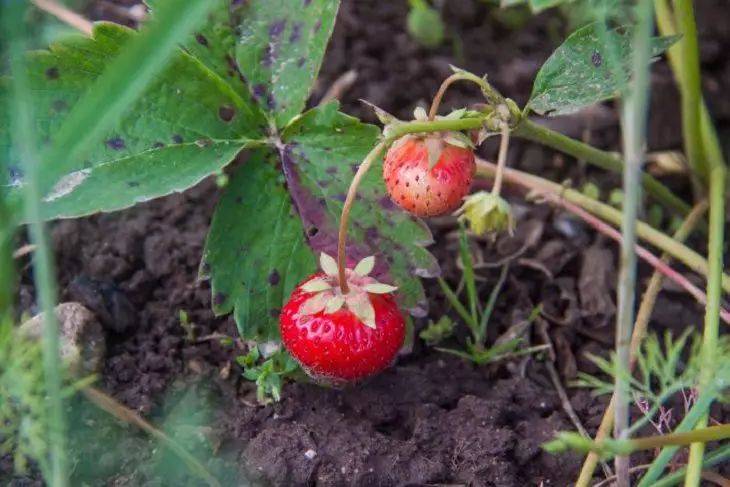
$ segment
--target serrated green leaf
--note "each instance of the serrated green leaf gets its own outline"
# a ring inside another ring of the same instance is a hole
[[[290,125],[282,135],[283,146],[280,151],[289,190],[307,233],[309,245],[316,251],[336,255],[338,225],[346,193],[355,170],[366,155],[377,143],[378,129],[338,112],[338,103],[331,103],[307,112]],[[374,255],[376,261],[373,276],[379,281],[395,284],[399,289],[397,296],[402,306],[416,315],[425,315],[427,302],[418,276],[431,278],[439,273],[437,261],[423,246],[432,242],[430,231],[421,221],[407,214],[393,204],[387,194],[382,179],[382,166],[379,161],[364,178],[358,192],[358,197],[351,211],[347,250],[348,260],[354,263],[367,256]]]
[[[248,95],[248,91],[235,59],[236,36],[234,26],[241,22],[243,2],[233,2],[229,0],[205,0],[216,4],[210,8],[207,19],[192,36],[182,43],[186,50],[229,84],[239,93]],[[153,17],[161,0],[144,0],[150,7]]]
[[[270,113],[278,127],[283,127],[303,110],[310,90],[319,70],[328,40],[331,34],[340,0],[249,0],[243,4],[241,11],[240,33],[236,49],[236,59],[254,97],[263,109]]]
[[[217,170],[233,157],[228,149],[236,145],[242,147],[247,139],[260,138],[266,124],[262,113],[254,104],[240,96],[222,79],[188,54],[178,51],[170,62],[119,120],[78,160],[57,160],[43,168],[43,179],[51,186],[75,173],[100,168],[97,176],[88,179],[83,186],[88,195],[97,190],[100,196],[106,193],[106,184],[116,185],[125,171],[110,166],[121,161],[129,168],[151,158],[152,151],[164,152],[170,157],[195,155],[189,161],[168,159],[166,163],[180,169],[186,164],[196,164]],[[94,84],[109,63],[136,34],[130,30],[114,24],[102,23],[96,25],[93,38],[74,36],[51,46],[50,50],[30,53],[29,73],[39,138],[45,147],[52,141],[76,104]],[[177,181],[167,177],[158,188],[153,180],[115,197],[115,207],[127,206],[138,200],[180,189],[185,181],[197,182],[203,173],[186,166]],[[7,124],[0,127],[0,182],[10,185],[14,193],[22,183],[18,162],[10,146]],[[86,214],[99,209],[99,200],[80,196],[76,207],[67,199],[60,214]],[[191,145],[196,142],[200,145],[222,144],[227,150],[194,150]],[[0,82],[0,106],[7,93],[4,83]],[[47,208],[47,216],[56,216],[53,209]],[[141,194],[142,189],[149,189],[149,195]],[[107,181],[102,175],[118,178]]]
[[[624,88],[630,75],[632,28],[605,30],[600,23],[595,22],[576,31],[554,52],[541,68],[536,77],[528,108],[542,115],[557,115],[571,113],[585,106],[618,96]],[[652,39],[652,56],[658,56],[677,40],[677,36]]]
[[[107,162],[69,175],[42,202],[43,219],[76,217],[101,211],[114,211],[170,193],[182,191],[194,185],[212,173],[219,170],[230,162],[243,147],[242,141],[217,141],[204,146],[193,143],[184,143],[153,149],[127,157]]]
[[[246,162],[236,169],[222,195],[213,217],[203,256],[201,274],[211,276],[214,312],[224,314],[233,310],[240,333],[246,339],[265,340],[278,337],[278,314],[284,302],[298,283],[317,269],[316,256],[306,244],[302,223],[292,207],[291,199],[284,185],[284,177],[276,167],[276,155],[265,150],[253,151]]]

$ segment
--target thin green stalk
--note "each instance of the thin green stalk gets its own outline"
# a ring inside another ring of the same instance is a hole
[[[600,150],[547,128],[528,119],[524,118],[513,130],[512,134],[518,137],[539,143],[565,153],[579,160],[584,160],[589,163],[612,172],[621,173],[624,168],[624,160],[608,152]],[[649,174],[643,173],[641,177],[641,181],[648,194],[652,196],[660,203],[679,215],[684,216],[690,211],[690,206],[674,194],[664,185]]]
[[[714,161],[722,161],[723,157],[721,148],[715,127],[704,99],[701,96],[700,103],[700,130],[705,157],[710,165]],[[662,36],[669,36],[676,35],[677,31],[673,14],[669,6],[668,0],[655,0],[655,9],[659,31]],[[668,52],[668,59],[676,80],[682,91],[685,83],[684,78],[684,73],[685,65],[683,61],[682,50],[682,44],[680,43],[669,48]]]
[[[676,12],[677,26],[683,37],[679,42],[682,63],[681,67],[682,73],[680,87],[682,106],[682,127],[685,151],[691,168],[707,183],[708,167],[705,160],[702,144],[700,117],[701,89],[697,29],[693,11],[692,0],[675,0],[674,3]]]
[[[68,465],[66,453],[66,428],[63,408],[58,326],[54,311],[56,296],[53,259],[40,212],[41,193],[39,185],[39,160],[37,156],[31,98],[25,60],[26,43],[25,2],[14,1],[2,4],[1,16],[5,21],[4,29],[8,38],[8,51],[12,76],[10,103],[12,113],[11,122],[12,126],[11,135],[25,173],[24,197],[25,217],[29,224],[30,241],[37,246],[34,257],[34,279],[40,307],[44,315],[42,338],[43,364],[48,420],[49,472],[43,472],[48,484],[54,487],[62,487],[68,485]]]
[[[479,325],[479,332],[481,337],[483,337],[483,342],[486,337],[488,324],[498,297],[506,279],[509,268],[509,264],[503,264],[498,280],[490,294],[482,315]]]
[[[682,115],[685,149],[691,167],[701,175],[709,185],[710,199],[709,268],[702,352],[702,367],[700,375],[700,390],[707,388],[713,374],[719,331],[719,315],[722,285],[725,206],[724,195],[727,175],[723,158],[709,113],[702,99],[697,31],[692,1],[688,0],[674,0],[677,27],[683,36],[678,51],[678,62],[672,63],[682,96]],[[699,486],[705,443],[693,443],[690,448],[685,487]],[[701,428],[707,424],[708,414],[707,409],[694,427]],[[671,29],[671,22],[664,18],[665,25]]]
[[[461,317],[470,328],[472,330],[477,330],[477,323],[473,322],[470,314],[458,299],[458,297],[443,278],[438,278],[438,283],[449,303]]]
[[[635,250],[639,204],[641,200],[641,167],[645,158],[646,127],[648,109],[650,40],[653,10],[650,3],[643,1],[637,7],[638,24],[634,38],[634,53],[632,60],[634,76],[628,87],[622,109],[622,131],[624,143],[624,159],[623,184],[624,198],[621,228],[622,237],[620,251],[620,265],[617,294],[618,305],[616,323],[616,365],[628,374],[630,367],[630,348],[634,316],[635,290],[637,258]],[[617,373],[615,377],[614,394],[616,398],[614,412],[614,436],[620,440],[628,439],[630,423],[630,397],[629,386],[624,373]],[[630,457],[618,455],[615,460],[616,482],[618,487],[629,487]]]
[[[716,391],[702,391],[695,403],[690,410],[684,417],[678,426],[674,429],[674,433],[683,433],[691,430],[702,416],[705,414],[716,397]],[[636,487],[648,487],[652,486],[662,473],[679,448],[678,446],[665,446],[655,458],[651,465]]]
[[[726,172],[723,165],[715,165],[710,172],[710,214],[709,254],[710,270],[707,286],[707,304],[705,312],[700,380],[699,386],[700,390],[707,388],[713,378],[717,353],[717,347],[719,332],[719,317],[722,293],[721,283],[723,264],[724,227],[725,219],[725,195]],[[699,485],[705,443],[693,443],[690,449],[685,486],[694,487]],[[706,425],[708,420],[707,410],[695,427],[700,428]]]
[[[705,427],[686,432],[668,434],[614,441],[607,440],[612,443],[611,448],[616,448],[622,451],[633,451],[650,450],[658,447],[671,446],[683,446],[693,444],[700,442],[704,443],[724,440],[730,438],[730,424],[724,424],[710,427]],[[591,448],[594,451],[602,451],[606,447],[599,442],[594,444]]]
[[[469,307],[469,311],[471,318],[471,322],[475,324],[478,322],[477,301],[477,294],[475,277],[472,258],[470,253],[466,231],[462,223],[460,224],[459,235],[459,245],[460,255],[463,267],[463,274],[466,288]],[[483,340],[484,337],[480,335],[480,329],[476,326],[472,329],[476,345],[484,345]]]
[[[76,165],[88,147],[116,122],[139,96],[156,74],[165,68],[182,39],[193,33],[194,29],[204,20],[215,2],[180,0],[169,0],[159,3],[156,14],[140,33],[131,39],[74,107],[61,128],[54,136],[54,144],[41,155],[43,169],[40,182],[41,194],[45,194],[57,181],[60,176],[76,169]]]
[[[704,470],[716,465],[723,464],[730,459],[730,444],[716,449],[709,454],[705,456],[702,467]],[[687,467],[685,466],[666,476],[654,483],[652,487],[668,487],[679,484],[686,475]]]
[[[601,441],[594,441],[578,433],[570,432],[559,433],[556,439],[547,443],[543,446],[548,452],[557,453],[568,450],[589,451],[596,452],[606,455],[627,455],[634,452],[654,449],[662,447],[675,447],[684,446],[700,442],[704,443],[725,440],[730,438],[730,423],[682,432],[626,439],[605,439]],[[617,483],[621,481],[619,475],[615,474]]]

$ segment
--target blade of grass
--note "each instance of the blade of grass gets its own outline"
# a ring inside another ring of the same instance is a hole
[[[730,459],[730,444],[716,449],[706,456],[703,462],[703,469],[706,469],[716,465],[723,464]],[[679,484],[686,475],[687,467],[685,466],[664,477],[652,485],[654,487],[668,487]]]
[[[449,303],[471,329],[475,330],[477,325],[473,322],[470,314],[459,300],[459,298],[444,279],[439,277],[438,282],[446,298]]]
[[[725,211],[725,192],[726,172],[723,165],[714,165],[710,171],[710,191],[709,252],[710,272],[707,285],[707,303],[704,323],[701,370],[699,387],[701,391],[712,381],[715,368],[719,330],[719,317],[722,291],[721,284],[723,261]],[[694,487],[699,485],[704,453],[705,443],[693,443],[690,449],[685,486]],[[707,425],[708,419],[708,412],[706,411],[694,427],[701,428]]]
[[[509,268],[509,263],[502,266],[498,280],[494,287],[490,293],[488,300],[483,311],[479,325],[479,334],[485,341],[486,337],[487,327],[495,305],[507,276]]]
[[[683,35],[676,74],[682,96],[683,133],[687,155],[691,166],[703,176],[709,184],[710,200],[710,216],[708,250],[709,273],[706,292],[708,301],[705,311],[700,382],[700,390],[707,387],[712,378],[717,351],[717,344],[719,332],[719,319],[722,284],[725,207],[724,197],[727,173],[725,165],[709,115],[702,102],[697,28],[691,0],[674,0],[677,26]],[[697,487],[700,482],[705,443],[693,443],[690,447],[685,487]],[[706,410],[694,427],[699,429],[707,425],[708,415]],[[707,145],[703,147],[705,140]]]
[[[197,0],[168,0],[160,3],[155,16],[138,35],[134,37],[108,66],[85,95],[74,107],[63,125],[55,136],[53,145],[43,153],[41,158],[43,170],[40,182],[40,194],[45,194],[57,181],[58,177],[66,173],[70,165],[82,158],[86,149],[110,127],[142,92],[155,75],[162,70],[182,39],[191,34],[204,19],[216,2]]]
[[[634,317],[635,286],[637,259],[635,249],[637,229],[638,210],[641,199],[641,169],[645,156],[644,150],[646,139],[647,116],[648,110],[650,41],[653,12],[651,3],[644,1],[638,3],[636,10],[638,22],[634,38],[634,51],[632,59],[634,77],[629,84],[628,89],[623,101],[622,114],[622,132],[624,143],[624,161],[623,184],[624,198],[621,228],[622,238],[620,254],[620,268],[617,293],[618,303],[616,329],[616,365],[625,371],[630,370],[630,346]],[[630,423],[630,391],[624,373],[616,373],[615,382],[614,436],[620,440],[627,440]],[[618,487],[628,487],[630,479],[629,475],[630,461],[628,456],[616,456],[615,467]]]
[[[50,486],[63,487],[68,484],[68,469],[66,451],[66,429],[61,392],[61,374],[58,324],[55,316],[56,288],[53,259],[44,225],[40,218],[39,160],[37,154],[31,98],[25,63],[25,52],[27,48],[27,36],[25,18],[26,2],[12,1],[0,4],[7,41],[10,70],[12,74],[10,104],[11,136],[25,174],[26,182],[23,193],[26,220],[29,222],[29,234],[31,242],[36,245],[34,264],[34,280],[39,303],[44,315],[42,338],[42,350],[45,391],[47,395],[49,472],[42,472]]]
[[[459,246],[460,256],[463,268],[463,276],[465,283],[471,321],[475,325],[478,321],[476,281],[474,273],[473,262],[464,225],[460,222],[459,227]],[[482,336],[478,327],[473,327],[472,332],[477,346],[484,346],[484,337]]]
[[[691,0],[674,0],[678,23],[682,37],[679,42],[679,49],[682,61],[682,81],[679,85],[680,89],[682,106],[682,129],[685,152],[690,166],[706,183],[709,175],[702,144],[700,117],[701,92],[699,58],[699,52],[697,34],[697,27],[695,22]]]
[[[700,103],[700,131],[702,143],[707,161],[723,161],[722,152],[715,127],[704,99],[701,96]],[[659,31],[662,36],[672,36],[677,34],[674,16],[669,6],[668,0],[655,0],[655,9]],[[678,43],[670,47],[667,52],[668,58],[672,71],[681,91],[686,83],[684,74],[685,68],[685,64],[682,57],[683,51],[682,44]]]

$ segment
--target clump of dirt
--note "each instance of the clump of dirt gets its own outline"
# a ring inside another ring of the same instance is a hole
[[[480,486],[551,485],[568,485],[579,464],[578,456],[555,457],[542,452],[540,445],[558,430],[570,427],[563,416],[556,395],[526,378],[498,379],[456,359],[431,357],[394,368],[363,385],[342,391],[322,389],[312,385],[298,384],[290,386],[282,402],[266,409],[241,409],[239,414],[231,418],[230,427],[247,445],[241,457],[248,469],[275,485],[420,485],[450,483]]]

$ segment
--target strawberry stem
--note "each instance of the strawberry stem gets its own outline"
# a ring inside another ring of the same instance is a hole
[[[509,127],[507,123],[502,123],[501,128],[501,138],[498,157],[497,167],[492,190],[492,194],[499,197],[501,190],[504,170],[506,166],[506,160],[509,146],[510,132]]]
[[[357,189],[361,181],[373,163],[390,142],[389,139],[385,139],[373,148],[368,154],[359,167],[351,183],[344,203],[340,221],[338,240],[338,249],[337,257],[339,280],[339,284],[343,294],[347,294],[349,290],[346,277],[346,237],[350,211],[356,196]]]
[[[437,115],[443,96],[450,85],[459,80],[469,81],[478,85],[490,102],[494,95],[494,91],[488,83],[484,79],[465,71],[459,70],[445,79],[442,83],[433,100],[429,111],[428,118],[429,121],[433,121]]]

